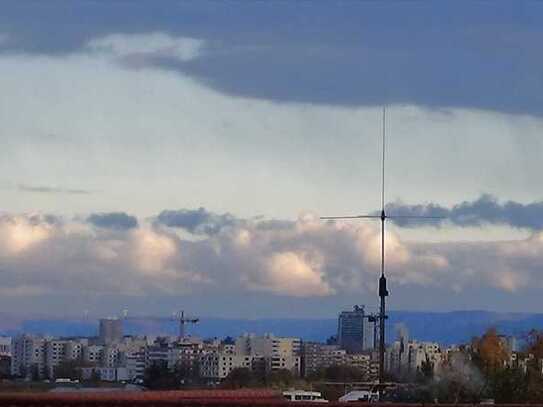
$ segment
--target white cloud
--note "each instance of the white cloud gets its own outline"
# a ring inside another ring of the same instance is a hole
[[[201,292],[211,296],[217,293],[237,296],[252,292],[263,292],[274,295],[305,298],[373,293],[379,270],[379,246],[374,243],[379,234],[378,225],[359,223],[325,223],[303,216],[295,223],[268,223],[262,228],[259,221],[239,221],[210,236],[195,241],[181,239],[171,229],[142,223],[136,229],[118,231],[95,227],[77,220],[56,219],[41,215],[15,215],[3,214],[0,223],[0,269],[3,287],[21,298],[47,294],[61,297],[65,293],[81,293],[132,295],[139,296]],[[387,245],[387,273],[392,284],[438,288],[451,291],[451,295],[461,293],[466,287],[477,288],[482,292],[498,289],[506,293],[516,293],[528,287],[541,287],[540,266],[543,261],[543,241],[539,233],[523,241],[417,244],[404,242],[391,232]]]
[[[130,240],[134,247],[134,265],[143,272],[153,275],[162,272],[168,272],[167,264],[168,260],[178,253],[178,249],[172,237],[168,236],[163,233],[159,233],[149,228],[144,228],[131,232]]]
[[[111,54],[119,58],[136,57],[166,57],[176,59],[181,62],[185,62],[196,58],[201,54],[204,43],[204,41],[192,38],[171,36],[165,33],[157,32],[152,33],[134,34],[110,34],[103,37],[92,39],[87,44],[87,49],[93,52]]]
[[[5,215],[0,217],[0,254],[13,255],[17,255],[27,250],[51,237],[53,233],[53,226],[48,223],[42,218],[38,216],[9,216]]]
[[[334,290],[323,280],[324,274],[322,270],[322,260],[317,256],[312,256],[306,253],[298,253],[290,251],[275,253],[264,261],[264,270],[265,276],[263,280],[260,284],[255,286],[259,290],[269,291],[277,294],[298,297],[324,296],[333,294]]]

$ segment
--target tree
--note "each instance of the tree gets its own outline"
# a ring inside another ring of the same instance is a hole
[[[427,356],[425,360],[421,362],[421,367],[418,369],[417,374],[417,381],[422,383],[432,381],[434,377],[434,364]]]
[[[507,368],[498,372],[493,376],[491,385],[493,397],[497,403],[517,403],[526,401],[528,390],[528,382],[525,375],[518,369],[514,368]]]
[[[543,379],[540,364],[543,358],[543,331],[533,329],[526,335],[524,351],[525,356],[533,355],[533,358],[528,360],[525,378],[526,386],[526,397],[528,402],[539,402],[543,401]]]
[[[472,342],[473,352],[474,350],[473,359],[474,361],[483,372],[488,376],[504,368],[509,355],[505,346],[505,345],[498,335],[495,328],[491,328],[480,338],[475,338]]]
[[[324,371],[324,378],[329,381],[348,382],[353,382],[362,380],[363,375],[362,371],[356,367],[348,365],[334,365],[327,367]]]
[[[65,378],[75,380],[81,379],[81,369],[77,361],[73,360],[68,360],[62,362],[54,368],[54,374],[55,378]]]
[[[230,371],[228,375],[223,382],[223,387],[231,389],[237,389],[247,387],[249,387],[255,383],[255,378],[253,374],[250,369],[246,368],[235,368]]]
[[[265,376],[263,385],[278,387],[289,387],[293,385],[295,379],[291,371],[286,369],[281,369],[270,372]]]
[[[41,376],[40,374],[39,365],[37,364],[32,364],[31,367],[30,372],[30,376],[32,381],[39,381]]]
[[[145,385],[151,389],[162,390],[172,389],[176,389],[179,387],[179,383],[174,373],[170,371],[167,367],[166,363],[162,362],[155,362],[146,369],[144,373],[144,381]]]
[[[200,365],[198,361],[181,361],[176,365],[173,373],[178,383],[183,386],[195,386],[201,384],[200,369]]]
[[[19,369],[19,377],[23,378],[27,378],[27,377],[29,373],[26,365],[22,364],[20,364]]]
[[[440,379],[435,385],[433,391],[434,398],[436,398],[441,402],[455,403],[464,402],[473,403],[479,400],[485,387],[485,383],[478,368],[473,363],[464,351],[459,351],[450,354],[447,363],[442,366],[440,375]]]
[[[526,337],[526,344],[525,349],[526,353],[533,354],[536,359],[543,359],[543,331],[536,330],[534,329],[529,332]]]

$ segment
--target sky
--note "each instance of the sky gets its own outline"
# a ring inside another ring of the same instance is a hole
[[[388,222],[386,243],[391,309],[437,311],[475,309],[543,313],[539,299],[543,268],[543,186],[540,175],[543,152],[543,54],[543,3],[533,1],[455,2],[389,1],[135,1],[113,0],[3,1],[0,23],[0,310],[51,315],[116,315],[126,308],[134,315],[166,315],[183,308],[193,314],[226,317],[329,317],[355,304],[377,305],[376,285],[379,271],[379,225],[373,221],[319,221],[319,216],[375,213],[380,207],[382,107],[386,105],[386,201],[389,214],[440,216],[445,219],[424,223]]]

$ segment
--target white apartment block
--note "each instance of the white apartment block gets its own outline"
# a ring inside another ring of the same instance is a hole
[[[39,337],[30,335],[21,335],[12,339],[11,375],[31,377],[37,376],[41,379],[46,378],[55,378],[55,369],[63,363],[70,361],[76,361],[89,368],[96,368],[111,369],[101,371],[102,375],[110,380],[113,374],[113,369],[125,368],[126,372],[122,370],[116,372],[115,375],[123,380],[127,377],[143,377],[145,366],[144,340],[128,340],[110,345],[89,345],[89,340],[84,338],[76,339],[60,339]],[[175,355],[170,355],[171,359]]]
[[[200,375],[204,378],[219,380],[225,379],[233,369],[240,368],[245,368],[252,369],[253,356],[247,355],[238,355],[231,353],[223,353],[225,352],[218,353],[210,353],[202,356],[200,360]]]
[[[146,366],[145,359],[145,352],[143,348],[136,350],[130,350],[123,353],[121,359],[121,365],[126,367],[129,380],[132,380],[138,378],[143,378]]]
[[[299,338],[277,337],[270,335],[261,336],[245,335],[236,339],[235,348],[235,353],[239,355],[258,357],[263,357],[266,361],[266,369],[269,371],[284,369],[290,370],[294,374],[299,375],[301,371],[301,360],[300,356],[301,350],[301,341]]]
[[[302,359],[303,375],[308,376],[317,372],[321,369],[336,365],[342,365],[346,363],[347,354],[346,350],[340,349],[338,345],[326,345],[321,343],[311,342],[303,342],[301,354]]]
[[[10,337],[0,337],[0,356],[11,356],[11,348],[12,338]]]
[[[85,364],[89,364],[97,366],[101,363],[102,357],[104,350],[104,346],[100,345],[90,345],[83,348],[83,361]]]
[[[66,343],[64,351],[65,352],[65,356],[67,360],[72,360],[77,361],[82,360],[83,354],[83,349],[86,343],[74,340],[68,340]]]
[[[66,341],[60,340],[50,340],[45,343],[45,359],[46,371],[47,377],[52,378],[55,376],[55,368],[61,364],[66,359],[65,352]]]
[[[52,339],[46,341],[45,350],[45,363],[47,372],[47,376],[51,378],[55,376],[55,368],[65,361],[81,361],[83,353],[83,343],[73,340],[60,340]]]
[[[200,357],[206,353],[202,342],[186,342],[170,343],[164,343],[148,346],[145,349],[145,363],[147,367],[157,363],[165,365],[168,369],[172,370],[181,363],[193,364],[200,360]]]
[[[422,367],[423,363],[427,361],[433,364],[435,372],[439,370],[443,361],[443,355],[438,344],[434,342],[400,341],[396,341],[387,349],[385,360],[386,364],[385,368],[390,372],[401,374],[414,374]]]
[[[35,373],[40,377],[45,377],[46,373],[46,360],[45,356],[46,348],[46,339],[29,335],[21,335],[14,338],[12,342],[12,347],[11,374],[17,376],[32,377]]]
[[[357,368],[361,373],[361,380],[369,380],[374,379],[378,377],[378,363],[373,361],[370,354],[348,354],[345,358],[345,364]]]
[[[236,345],[234,344],[221,344],[219,347],[219,351],[225,354],[235,354],[236,352]]]
[[[101,367],[114,368],[119,367],[121,358],[121,349],[115,345],[105,346],[102,353],[101,358]]]

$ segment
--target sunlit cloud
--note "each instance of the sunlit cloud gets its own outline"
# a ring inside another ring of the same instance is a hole
[[[302,214],[297,221],[242,219],[215,233],[195,240],[180,237],[175,228],[157,224],[155,219],[139,220],[136,226],[129,228],[111,228],[97,227],[80,218],[71,219],[32,214],[3,214],[0,223],[0,261],[3,265],[2,281],[22,298],[48,293],[61,296],[65,292],[78,293],[91,292],[97,294],[117,293],[135,296],[188,293],[196,291],[210,295],[218,292],[237,296],[252,292],[291,298],[315,298],[360,293],[373,294],[380,267],[380,229],[378,223],[342,222],[321,222],[316,215]],[[519,293],[527,287],[541,287],[540,266],[543,261],[543,240],[540,232],[520,241],[498,242],[448,242],[431,244],[406,242],[394,233],[389,233],[386,240],[386,273],[396,286],[434,287],[457,294],[466,289],[495,290],[510,294]]]
[[[4,252],[16,255],[21,253],[35,245],[39,244],[52,236],[54,231],[52,225],[45,219],[39,216],[34,215],[29,217],[21,216],[4,216],[0,217],[0,252]]]
[[[198,57],[202,51],[204,45],[204,41],[198,39],[172,36],[161,32],[155,32],[151,33],[131,34],[116,33],[108,35],[90,40],[87,44],[86,48],[90,51],[125,59],[130,58],[171,58],[183,62],[191,60]]]

